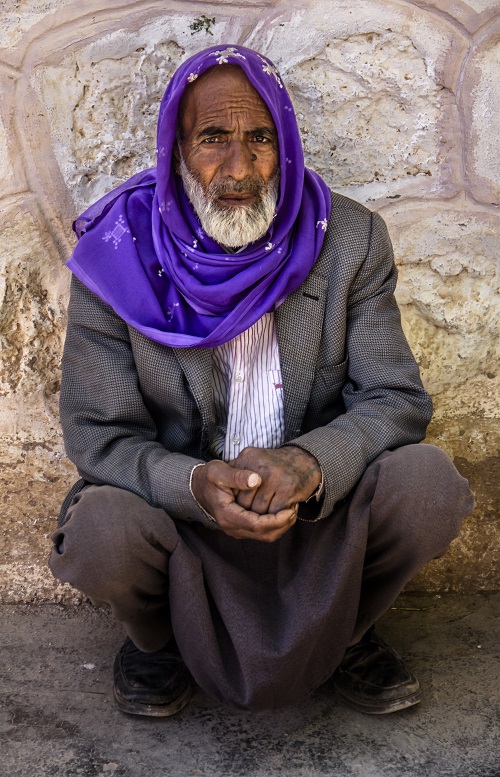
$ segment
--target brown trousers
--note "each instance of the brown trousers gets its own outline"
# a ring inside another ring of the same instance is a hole
[[[474,505],[471,491],[448,457],[434,445],[408,445],[380,456],[369,466],[351,496],[326,519],[315,523],[297,522],[279,541],[269,544],[251,540],[239,541],[195,523],[172,520],[163,509],[153,507],[133,493],[105,485],[90,485],[76,496],[63,526],[54,533],[50,567],[56,578],[70,583],[96,602],[106,602],[140,650],[155,651],[165,644],[173,632],[182,655],[195,680],[208,693],[241,708],[267,709],[298,701],[326,680],[340,663],[347,646],[354,643],[387,610],[405,585],[427,561],[444,553]]]

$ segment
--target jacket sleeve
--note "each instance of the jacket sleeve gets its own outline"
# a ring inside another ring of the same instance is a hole
[[[152,504],[163,508],[174,518],[199,521],[214,529],[214,523],[207,518],[190,493],[189,483],[192,469],[203,460],[166,450],[157,440],[157,428],[141,394],[127,326],[119,316],[93,294],[77,279],[73,277],[68,315],[68,325],[62,364],[60,415],[67,455],[75,464],[81,477],[90,483],[111,485],[134,492]]]
[[[330,514],[335,504],[346,496],[361,477],[369,463],[385,450],[422,441],[432,414],[432,402],[421,382],[419,370],[402,330],[399,310],[394,297],[397,275],[391,244],[384,220],[375,212],[371,218],[371,230],[367,255],[351,283],[348,295],[346,341],[347,376],[342,392],[345,412],[326,425],[311,431],[289,442],[310,451],[322,466],[324,480],[324,497],[318,519]]]

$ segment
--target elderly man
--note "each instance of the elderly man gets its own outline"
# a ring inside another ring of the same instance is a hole
[[[277,69],[265,57],[239,46],[208,48],[185,62],[172,77],[159,112],[157,169],[140,173],[91,207],[74,225],[80,240],[68,264],[74,274],[63,365],[61,416],[67,450],[82,477],[65,500],[50,562],[52,572],[96,601],[107,603],[128,634],[114,666],[114,697],[120,710],[134,714],[165,716],[178,712],[189,700],[193,680],[209,694],[242,708],[267,709],[299,701],[329,678],[343,701],[367,713],[386,713],[418,703],[420,686],[399,657],[372,629],[410,578],[430,559],[444,552],[473,505],[470,491],[445,454],[433,446],[415,444],[423,438],[432,407],[403,334],[393,293],[396,273],[383,219],[354,202],[330,192],[320,176],[305,168],[293,108]]]

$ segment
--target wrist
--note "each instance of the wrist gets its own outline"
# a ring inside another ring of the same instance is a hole
[[[216,519],[206,510],[197,497],[200,492],[199,483],[202,476],[201,472],[201,468],[205,467],[207,463],[200,463],[193,467],[190,474],[189,489],[191,495],[198,507],[202,510],[206,517],[210,519],[210,521],[216,523]]]
[[[293,443],[283,445],[283,448],[290,449],[299,452],[302,460],[307,463],[311,469],[310,473],[310,477],[312,489],[308,499],[316,495],[318,500],[321,495],[323,490],[324,476],[322,468],[315,456],[309,451]]]

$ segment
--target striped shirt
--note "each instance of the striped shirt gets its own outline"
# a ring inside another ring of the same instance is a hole
[[[213,349],[213,384],[214,400],[217,423],[217,431],[212,446],[212,454],[226,461],[234,460],[247,445],[262,448],[277,448],[284,444],[284,404],[278,344],[273,313],[267,313],[251,327],[233,339]]]

